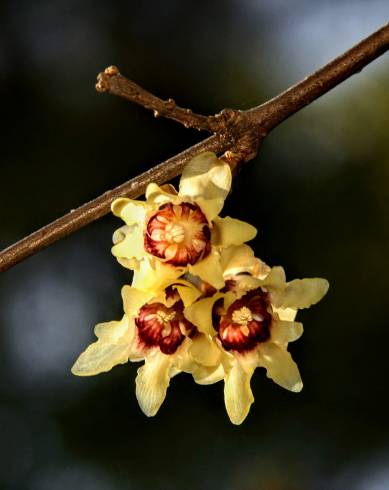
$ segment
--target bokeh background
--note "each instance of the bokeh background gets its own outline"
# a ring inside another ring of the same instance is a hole
[[[8,490],[148,490],[184,489],[217,490],[389,490],[388,298],[389,198],[389,59],[387,55],[281,125],[266,139],[256,160],[247,165],[236,179],[224,213],[255,223],[261,232],[252,245],[268,264],[285,266],[289,278],[319,276],[330,279],[330,292],[319,305],[300,314],[306,334],[290,348],[301,369],[306,388],[298,395],[283,391],[258,370],[252,381],[256,402],[243,426],[233,427],[225,414],[221,383],[206,388],[195,385],[187,374],[173,379],[167,399],[156,419],[147,419],[138,408],[133,390],[137,365],[124,365],[96,378],[76,378],[69,373],[73,361],[93,338],[93,324],[121,317],[120,287],[131,279],[110,254],[111,234],[121,223],[110,215],[0,275],[1,366],[0,371],[0,488]],[[110,64],[117,64],[122,72],[155,93],[208,115],[228,106],[245,109],[262,102],[297,81],[389,20],[388,0],[217,0],[125,1],[18,0],[0,3],[0,73],[2,128],[1,141],[0,246],[5,247],[40,226],[201,140],[203,135],[169,121],[157,120],[141,108],[93,90],[96,74]]]

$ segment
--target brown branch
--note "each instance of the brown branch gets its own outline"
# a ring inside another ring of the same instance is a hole
[[[206,131],[213,133],[226,133],[231,128],[237,124],[242,113],[241,111],[232,109],[225,109],[218,114],[209,116],[200,115],[195,113],[189,109],[179,107],[173,99],[163,100],[143,88],[134,82],[122,76],[116,66],[110,66],[97,76],[96,90],[101,93],[106,92],[110,94],[119,96],[131,102],[153,111],[154,117],[163,117],[171,119],[182,124],[187,128],[191,128]]]
[[[189,127],[201,130],[210,131],[209,122],[207,116],[195,114],[189,109],[178,107],[173,99],[169,99],[165,101],[157,97],[138,85],[134,82],[122,76],[119,72],[118,68],[114,66],[110,66],[103,72],[99,74],[97,78],[96,89],[99,92],[105,92],[122,97],[131,102],[135,103],[153,111],[155,117],[162,116],[183,124],[185,127]]]
[[[244,112],[228,109],[214,116],[207,116],[198,115],[187,109],[180,108],[171,100],[163,101],[120,75],[116,69],[110,68],[99,76],[97,89],[121,96],[131,101],[153,110],[155,115],[163,115],[190,127],[217,133],[211,137],[110,191],[76,209],[11,246],[0,253],[0,271],[4,271],[22,260],[106,214],[109,213],[111,201],[120,196],[135,198],[143,194],[148,183],[155,182],[161,184],[180,174],[186,163],[195,155],[204,151],[213,151],[219,155],[225,152],[224,157],[234,167],[240,160],[247,161],[255,157],[258,146],[264,136],[276,126],[290,116],[315,100],[360,70],[389,49],[389,23],[383,27],[345,53],[278,96],[259,106]]]

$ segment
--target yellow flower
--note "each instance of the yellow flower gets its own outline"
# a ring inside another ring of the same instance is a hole
[[[114,245],[111,252],[123,266],[136,270],[133,285],[141,290],[157,289],[160,282],[179,277],[188,272],[199,277],[216,288],[222,288],[224,283],[221,265],[220,253],[225,248],[232,245],[239,245],[255,237],[256,229],[247,223],[229,217],[223,218],[218,217],[231,186],[231,173],[229,165],[218,159],[214,153],[208,152],[196,156],[184,169],[180,182],[178,194],[172,185],[159,187],[155,184],[149,184],[146,191],[146,201],[133,200],[122,198],[115,200],[112,205],[112,212],[123,219],[126,225],[115,232],[113,237]]]
[[[254,400],[250,385],[250,381],[256,367],[264,367],[269,378],[286,389],[296,392],[302,390],[302,383],[297,366],[287,349],[289,343],[299,338],[303,331],[302,324],[294,321],[298,309],[306,308],[318,302],[328,291],[328,281],[318,278],[295,280],[286,283],[285,273],[282,267],[270,268],[254,256],[252,251],[247,245],[228,247],[222,254],[222,261],[226,287],[212,296],[200,299],[185,309],[184,314],[186,318],[208,337],[210,343],[200,353],[195,346],[190,352],[194,359],[201,363],[205,358],[213,361],[213,370],[223,368],[225,406],[231,421],[235,424],[240,424],[245,419]],[[204,382],[198,371],[193,377],[199,384]],[[215,345],[220,350],[215,356]]]
[[[189,353],[189,347],[198,343],[200,347],[205,337],[183,316],[184,306],[190,306],[202,293],[186,280],[178,280],[165,286],[158,295],[128,286],[123,286],[122,293],[125,314],[121,320],[98,324],[95,328],[95,334],[99,339],[90,345],[79,357],[72,368],[73,375],[90,376],[111,370],[115,365],[127,363],[129,361],[145,361],[143,366],[139,368],[136,380],[136,394],[140,407],[147,416],[154,416],[164,401],[171,378],[180,372],[189,372],[195,375],[199,367]],[[222,369],[212,365],[208,375],[213,375],[212,381],[223,377]],[[207,368],[201,367],[202,372]],[[215,359],[210,360],[215,364]]]

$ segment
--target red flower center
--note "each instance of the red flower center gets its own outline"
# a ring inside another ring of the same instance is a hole
[[[239,352],[243,352],[251,350],[259,343],[267,341],[270,337],[271,314],[268,310],[270,305],[267,293],[260,288],[247,292],[242,298],[241,298],[232,303],[224,315],[218,315],[217,312],[214,316],[219,339],[226,350],[234,350]]]
[[[140,340],[146,347],[159,347],[164,354],[173,354],[183,342],[185,338],[193,336],[196,331],[196,327],[187,320],[185,318],[183,314],[183,303],[179,301],[169,308],[161,303],[154,303],[146,304],[140,309],[139,314],[135,321],[137,327]]]
[[[193,265],[207,255],[210,250],[210,231],[207,219],[199,207],[195,204],[185,202],[175,205],[169,203],[162,205],[157,212],[150,217],[147,223],[144,241],[145,250],[149,253],[175,266],[185,266],[189,264]]]

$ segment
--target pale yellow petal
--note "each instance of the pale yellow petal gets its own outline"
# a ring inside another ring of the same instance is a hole
[[[154,183],[150,183],[147,187],[146,192],[146,199],[149,204],[159,206],[168,202],[173,202],[176,198],[177,194],[173,186],[163,186],[161,187]]]
[[[223,288],[224,286],[223,272],[219,253],[215,250],[212,250],[210,254],[205,258],[194,265],[189,265],[189,272],[194,275],[198,276],[204,281],[210,284],[217,289]]]
[[[159,294],[161,290],[167,283],[172,282],[182,274],[182,270],[174,267],[167,264],[163,264],[157,260],[152,263],[149,258],[147,258],[140,262],[139,270],[135,270],[134,273],[132,285],[138,289],[142,290],[151,291]]]
[[[200,154],[191,160],[185,168],[182,174],[179,187],[179,193],[180,197],[188,196],[195,200],[198,197],[208,200],[221,199],[225,199],[231,187],[232,177],[230,168],[228,164],[218,159],[214,153],[210,152],[206,152]]]
[[[177,291],[182,301],[183,301],[184,307],[186,307],[192,304],[200,297],[202,293],[194,286],[189,283],[188,284],[188,285],[184,285],[180,284],[174,285],[174,287]]]
[[[252,403],[254,402],[254,399],[250,385],[250,382],[254,369],[252,368],[248,370],[243,368],[237,360],[233,365],[231,369],[226,375],[225,379],[224,394],[225,404],[228,415],[232,423],[238,425],[242,423],[248,414]]]
[[[291,321],[286,321],[273,319],[271,326],[271,340],[276,343],[285,346],[290,342],[297,340],[303,333],[303,327],[302,323]]]
[[[94,329],[95,336],[106,342],[110,342],[114,343],[127,336],[131,334],[132,336],[132,324],[126,314],[120,321],[114,321],[102,323],[97,324]]]
[[[235,275],[243,273],[249,273],[258,278],[263,278],[269,273],[270,269],[264,262],[254,256],[254,253],[250,246],[244,244],[237,246],[229,246],[221,251],[221,262],[224,276]]]
[[[131,259],[141,260],[145,255],[144,244],[143,229],[137,225],[133,225],[130,230],[123,240],[112,247],[111,251],[114,256],[118,258]]]
[[[206,298],[201,299],[184,309],[184,314],[185,318],[196,326],[200,332],[207,334],[214,335],[216,332],[213,326],[212,319],[212,309],[215,302],[219,299],[224,297],[224,293],[216,293],[214,296]]]
[[[125,284],[121,291],[123,302],[123,307],[126,314],[130,316],[136,316],[140,308],[148,302],[153,296],[153,292],[140,290],[134,287],[129,286]]]
[[[262,367],[266,368],[268,377],[284,388],[294,392],[300,392],[303,386],[297,365],[293,360],[289,352],[281,347],[271,342],[261,343],[259,349],[259,362]]]
[[[123,343],[113,344],[104,342],[99,340],[88,347],[79,357],[71,370],[73,374],[80,376],[90,376],[109,371],[116,365],[127,363],[129,356],[129,346]]]
[[[275,305],[284,308],[291,307],[300,309],[303,308],[307,308],[321,300],[327,292],[329,287],[329,284],[327,280],[319,278],[311,278],[307,279],[297,279],[287,283],[286,287],[282,294],[276,296]]]
[[[213,384],[220,381],[224,379],[225,375],[225,372],[222,364],[218,364],[218,365],[210,367],[199,365],[192,371],[192,375],[194,380],[197,384],[204,385],[208,385]]]
[[[226,312],[231,305],[237,300],[239,295],[238,296],[235,292],[229,291],[224,294],[224,304],[223,302],[224,311]],[[244,294],[243,292],[242,295]]]
[[[123,219],[127,225],[131,226],[136,223],[144,222],[146,210],[145,209],[145,202],[141,201],[132,200],[127,198],[118,198],[111,204],[111,208],[114,215],[119,217]]]
[[[126,268],[130,270],[138,270],[139,268],[139,261],[136,259],[135,258],[129,259],[118,257],[116,257],[117,262],[125,268]]]
[[[202,197],[196,197],[196,202],[200,207],[202,211],[210,224],[213,221],[215,217],[219,215],[224,205],[225,198],[206,199]]]
[[[128,225],[124,225],[113,232],[112,241],[115,246],[118,243],[122,242],[131,231],[132,227],[129,227]]]
[[[280,319],[281,320],[290,321],[294,321],[295,318],[297,313],[297,310],[293,308],[284,308],[276,307],[272,305],[273,312],[277,314]]]
[[[233,245],[240,245],[252,239],[256,236],[257,232],[256,228],[248,223],[227,216],[226,218],[216,217],[213,221],[212,238],[212,242],[215,246],[226,247]]]
[[[263,280],[263,286],[264,286],[271,291],[279,291],[283,290],[286,286],[286,277],[284,269],[280,266],[276,266],[271,268],[271,269],[267,275]]]
[[[118,364],[127,363],[132,346],[135,330],[133,326],[126,315],[120,321],[116,321],[98,324],[95,328],[95,333],[99,340],[88,347],[79,357],[72,368],[72,373],[81,376],[89,376],[108,371],[114,366]]]
[[[199,364],[206,366],[214,366],[220,363],[221,355],[221,351],[217,346],[215,342],[210,335],[202,334],[198,334],[192,339],[192,343],[189,349],[189,353],[195,361]]]
[[[164,354],[158,351],[154,351],[151,355],[146,357],[144,365],[138,369],[138,373],[136,379],[136,396],[140,407],[146,416],[150,417],[155,415],[164,401],[170,381],[170,372],[173,362],[172,357]]]

